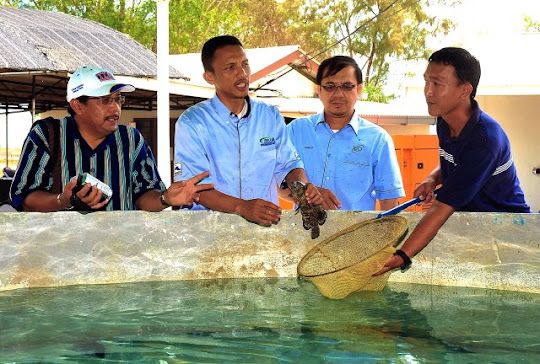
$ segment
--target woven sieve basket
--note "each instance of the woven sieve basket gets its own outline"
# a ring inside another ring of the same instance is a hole
[[[406,234],[408,222],[405,218],[398,216],[390,216],[377,219],[366,220],[353,225],[329,237],[310,250],[302,259],[297,268],[298,275],[309,278],[324,296],[333,299],[341,299],[358,290],[382,290],[388,281],[389,272],[377,277],[371,275],[379,270],[395,251],[395,247],[399,244]]]

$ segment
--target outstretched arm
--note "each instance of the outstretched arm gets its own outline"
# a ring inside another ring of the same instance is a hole
[[[213,189],[201,192],[200,197],[198,202],[209,209],[222,212],[231,213],[235,213],[241,216],[247,220],[253,222],[263,225],[269,225],[277,223],[281,216],[281,208],[272,202],[261,199],[246,200],[234,197],[223,193],[217,190]]]
[[[204,191],[210,190],[214,188],[214,184],[200,184],[198,183],[208,176],[210,172],[203,172],[185,181],[179,181],[175,182],[166,190],[162,193],[158,190],[151,190],[142,195],[136,202],[137,209],[148,211],[160,211],[169,206],[175,206],[190,205],[199,200],[200,194]]]
[[[401,249],[408,257],[412,258],[426,246],[429,244],[446,221],[454,212],[454,208],[449,205],[436,201],[426,213],[402,246]],[[378,272],[374,274],[374,276],[382,274],[395,268],[401,267],[404,263],[403,259],[397,255],[393,255]]]

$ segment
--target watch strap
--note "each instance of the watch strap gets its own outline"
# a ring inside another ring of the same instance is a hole
[[[411,259],[405,252],[400,249],[399,249],[395,251],[394,255],[397,255],[401,257],[404,262],[404,263],[401,267],[401,271],[403,272],[410,268],[412,261]]]

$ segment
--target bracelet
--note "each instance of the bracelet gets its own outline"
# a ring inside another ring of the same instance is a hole
[[[166,201],[164,197],[164,192],[166,191],[161,191],[160,197],[160,201],[163,206],[165,206],[165,208],[172,206],[167,202]]]
[[[73,205],[68,207],[64,207],[62,206],[61,197],[64,193],[65,192],[62,192],[58,194],[56,198],[57,202],[58,205],[60,209],[58,210],[63,210],[67,211],[73,209]]]
[[[401,257],[403,259],[404,263],[401,267],[401,271],[404,272],[410,268],[412,264],[412,262],[410,258],[405,252],[400,249],[397,249],[393,255],[397,255]]]

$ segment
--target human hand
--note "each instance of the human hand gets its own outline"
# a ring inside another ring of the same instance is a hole
[[[337,196],[330,190],[321,187],[317,187],[318,191],[320,192],[323,199],[322,205],[325,210],[335,210],[341,208],[341,203]]]
[[[323,202],[323,197],[321,193],[316,186],[315,186],[311,183],[307,183],[306,186],[306,190],[305,195],[308,203],[317,204],[322,204]]]
[[[164,192],[164,198],[167,203],[173,206],[191,205],[195,202],[198,202],[200,197],[200,192],[214,188],[214,184],[197,184],[210,175],[208,171],[207,171],[199,174],[187,180],[175,182]]]
[[[393,269],[401,267],[404,263],[403,259],[400,256],[396,255],[392,255],[386,262],[384,266],[377,272],[372,275],[373,277],[378,276],[383,274]]]
[[[70,181],[63,192],[70,197],[70,202],[75,208],[78,211],[98,210],[100,209],[109,203],[109,199],[104,198],[102,190],[95,186],[90,183],[86,183],[79,191],[74,194],[74,196],[77,198],[73,199],[73,190],[77,185],[77,178],[73,177]]]
[[[433,190],[434,191],[436,187],[436,183],[433,181],[428,179],[420,184],[415,190],[413,194],[415,198],[416,197],[418,197],[423,201],[420,203],[427,203],[431,202],[434,198],[435,194],[434,196]]]
[[[247,220],[262,225],[268,226],[272,224],[276,224],[280,220],[281,214],[281,208],[273,203],[262,199],[255,199],[251,200],[243,200],[236,212]]]
[[[64,186],[63,191],[63,192],[59,194],[57,198],[58,206],[59,210],[63,210],[68,209],[73,207],[71,203],[71,196],[73,192],[73,189],[77,186],[77,182],[76,178],[72,178],[67,185]]]

